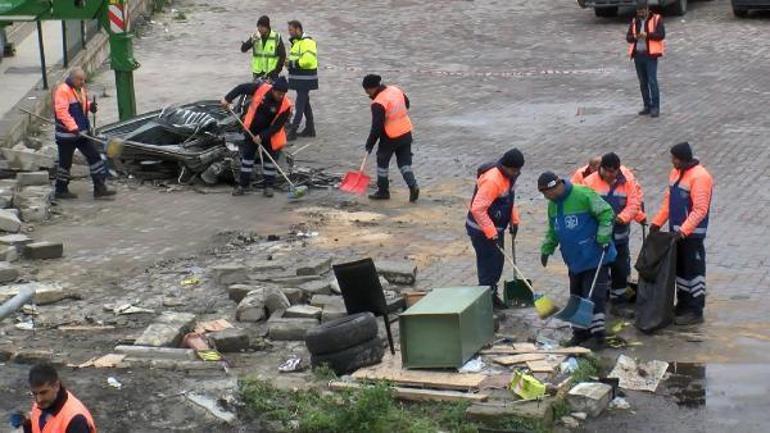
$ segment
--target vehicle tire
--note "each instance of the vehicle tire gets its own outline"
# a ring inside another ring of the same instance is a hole
[[[378,328],[375,317],[372,313],[366,312],[348,316],[322,324],[307,331],[305,338],[305,342],[308,350],[312,355],[320,355],[336,353],[370,340],[376,337],[378,332]]]
[[[744,9],[741,9],[733,8],[733,12],[736,17],[741,18],[746,18],[748,15],[748,10]]]
[[[687,0],[675,0],[667,9],[667,14],[677,16],[682,16],[686,14],[687,10]]]
[[[384,345],[381,339],[375,337],[364,342],[337,352],[311,356],[311,365],[315,367],[326,365],[339,375],[350,373],[360,368],[376,364],[382,361],[385,351]]]
[[[616,7],[603,7],[601,8],[597,7],[593,9],[597,17],[616,17],[618,14],[618,8]]]

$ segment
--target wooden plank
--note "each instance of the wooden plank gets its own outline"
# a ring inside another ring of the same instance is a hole
[[[527,354],[508,356],[503,356],[492,358],[492,361],[499,364],[504,366],[508,366],[523,363],[530,361],[536,361],[545,360],[546,354],[532,353],[531,354]]]
[[[566,348],[560,348],[548,350],[537,349],[533,350],[518,350],[514,347],[508,346],[495,346],[478,352],[483,355],[505,355],[528,354],[534,353],[535,354],[545,354],[574,355],[581,355],[590,354],[592,350],[578,346]]]
[[[537,352],[538,350],[537,346],[535,344],[531,343],[513,343],[513,349],[517,351],[517,352],[524,353]]]
[[[483,402],[489,398],[489,395],[484,393],[471,393],[455,391],[435,390],[400,387],[391,387],[396,398],[408,401],[460,401]],[[366,386],[362,384],[337,381],[333,381],[329,383],[329,387],[334,390],[360,389]]]
[[[486,379],[487,375],[483,374],[464,374],[425,370],[406,370],[401,367],[400,353],[393,356],[388,354],[379,365],[363,368],[353,373],[352,377],[357,380],[383,380],[397,384],[439,389],[460,390],[476,390],[482,382]]]

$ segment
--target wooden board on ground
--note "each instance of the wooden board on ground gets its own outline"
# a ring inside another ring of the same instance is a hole
[[[508,366],[527,362],[532,361],[538,361],[546,359],[546,354],[531,353],[527,354],[508,356],[503,356],[492,358],[492,361],[496,363],[504,366]]]
[[[472,393],[456,391],[436,390],[414,388],[402,387],[391,387],[394,394],[398,399],[409,401],[460,401],[483,402],[487,400],[490,395],[483,393]],[[335,381],[329,382],[329,387],[334,390],[359,389],[364,388],[364,384]]]
[[[581,355],[590,354],[592,350],[577,346],[576,347],[560,348],[547,350],[535,348],[534,350],[522,350],[509,346],[494,346],[490,348],[478,352],[483,355],[506,355],[527,354],[531,353],[544,354],[575,355]]]
[[[556,356],[551,359],[546,358],[542,360],[532,361],[527,361],[527,368],[536,373],[550,373],[554,372],[557,367],[564,361],[565,357],[563,356]]]
[[[351,376],[358,381],[369,380],[382,380],[391,382],[398,385],[406,385],[437,389],[460,390],[477,390],[487,376],[483,374],[464,374],[449,372],[429,370],[408,370],[402,368],[400,355],[397,351],[395,356],[387,354],[382,363],[377,365],[360,369]]]

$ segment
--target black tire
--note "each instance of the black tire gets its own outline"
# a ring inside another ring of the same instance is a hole
[[[593,9],[597,17],[616,17],[618,14],[618,7],[597,7]]]
[[[330,353],[322,355],[311,355],[311,363],[313,367],[324,365],[328,365],[336,374],[341,375],[352,372],[360,368],[376,364],[382,361],[385,350],[383,341],[376,337],[354,346],[335,353]]]
[[[747,17],[749,12],[745,9],[741,9],[733,8],[733,12],[736,17],[741,18],[745,18]]]
[[[320,355],[339,352],[343,350],[360,344],[376,337],[378,332],[378,328],[375,317],[372,313],[367,312],[351,315],[322,324],[307,331],[305,338],[305,342],[309,352],[313,355]]]
[[[677,16],[682,16],[686,14],[687,10],[687,0],[675,0],[667,9],[667,14]]]

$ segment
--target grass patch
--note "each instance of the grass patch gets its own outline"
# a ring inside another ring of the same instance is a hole
[[[578,364],[577,368],[572,374],[571,384],[573,385],[584,382],[588,382],[599,375],[600,367],[598,359],[590,356],[578,358],[577,362]]]
[[[328,382],[332,380],[337,379],[337,375],[326,363],[321,365],[313,368],[312,373],[315,380],[321,382]]]

